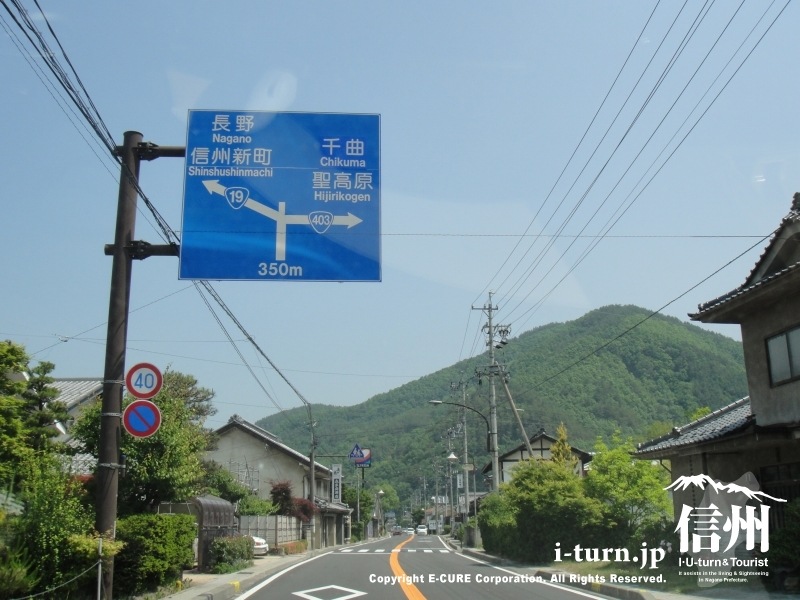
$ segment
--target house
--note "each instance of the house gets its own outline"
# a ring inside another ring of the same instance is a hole
[[[749,395],[689,424],[674,429],[668,435],[639,445],[635,456],[646,459],[669,460],[672,480],[702,474],[723,482],[732,482],[750,471],[755,477],[761,491],[773,497],[788,500],[800,497],[800,304],[797,299],[800,294],[800,194],[795,194],[791,210],[776,229],[762,254],[742,285],[722,296],[700,305],[697,313],[689,315],[693,320],[705,323],[739,324],[741,331]],[[673,490],[676,513],[683,504],[696,506],[698,490],[694,487]],[[782,504],[776,504],[769,517],[775,527],[782,523]]]
[[[75,449],[79,447],[78,442],[72,438],[70,431],[72,425],[80,416],[85,408],[94,402],[99,401],[103,390],[103,378],[60,378],[55,380],[49,385],[59,391],[54,400],[65,403],[69,416],[66,423],[55,422],[54,427],[59,433],[55,440]],[[67,467],[72,474],[84,477],[88,477],[94,474],[97,466],[97,460],[95,456],[82,452],[77,452],[63,457]]]
[[[216,449],[207,452],[206,457],[228,470],[242,483],[246,485],[261,498],[270,500],[271,481],[287,481],[291,484],[294,496],[306,498],[310,497],[311,463],[309,456],[287,446],[271,433],[234,414],[226,424],[214,432],[217,439]],[[331,496],[331,469],[315,462],[314,482],[315,480],[314,501],[319,511],[314,523],[309,529],[309,535],[313,534],[313,548],[319,548],[344,543],[351,510],[348,506],[333,502]]]
[[[500,469],[500,483],[506,482],[511,479],[513,468],[520,462],[530,458],[527,447],[524,443],[498,457],[498,461]],[[552,456],[550,450],[552,445],[556,443],[557,439],[547,434],[544,429],[540,429],[538,433],[530,438],[530,445],[533,452],[533,458],[543,460],[550,460]],[[591,454],[571,446],[572,453],[576,460],[574,469],[576,474],[581,475],[585,474],[585,466],[591,461]],[[487,464],[482,471],[484,477],[491,476],[491,464]]]
[[[59,391],[54,399],[66,405],[69,416],[69,422],[63,424],[57,423],[56,426],[62,436],[62,440],[68,438],[68,431],[70,426],[81,414],[83,409],[101,396],[103,389],[103,378],[60,378],[55,380],[49,385]]]

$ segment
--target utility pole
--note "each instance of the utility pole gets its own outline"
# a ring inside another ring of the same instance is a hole
[[[142,133],[129,131],[124,134],[123,146],[117,147],[116,151],[121,160],[121,167],[114,244],[105,246],[105,254],[113,256],[110,292],[98,455],[96,522],[96,531],[110,539],[115,538],[120,462],[121,420],[131,282],[132,276],[132,261],[156,255],[165,256],[178,256],[178,246],[174,244],[158,246],[134,240],[139,171],[142,158],[148,160],[162,156],[185,156],[185,148],[171,147],[162,149],[142,142]],[[113,592],[113,557],[108,557],[102,579],[103,596],[107,600],[111,600]]]
[[[520,416],[510,392],[508,385],[508,376],[503,365],[499,364],[496,359],[495,350],[506,345],[510,329],[509,325],[493,325],[493,313],[498,308],[492,305],[492,298],[493,292],[489,292],[489,303],[481,309],[487,314],[487,324],[483,328],[487,333],[487,344],[489,348],[490,364],[482,369],[476,369],[479,378],[488,374],[491,388],[490,397],[490,418],[492,433],[492,449],[493,489],[497,491],[499,483],[499,468],[497,452],[496,392],[495,377],[500,377],[506,397],[514,415],[529,456],[534,456],[530,444],[530,439],[525,430]],[[496,336],[499,336],[499,340],[495,341]]]
[[[434,512],[435,524],[437,535],[440,534],[439,527],[439,488],[438,465],[434,464],[434,477],[435,485],[434,508]]]
[[[464,407],[459,407],[459,415],[462,423],[463,431],[463,464],[461,468],[465,501],[465,507],[462,515],[462,527],[466,527],[467,522],[469,515],[469,475],[466,470],[469,463],[467,431],[467,421],[466,417],[467,409]],[[463,381],[458,383],[451,383],[451,389],[455,391],[460,388],[462,393],[462,404],[466,405],[466,386]],[[461,508],[460,501],[459,508]]]
[[[489,417],[492,466],[492,491],[499,490],[500,477],[498,451],[497,414],[496,390],[494,378],[499,371],[499,367],[496,362],[494,350],[495,346],[494,342],[495,328],[493,321],[493,314],[498,308],[492,305],[493,292],[489,291],[489,303],[481,308],[472,307],[473,310],[482,310],[487,316],[488,321],[484,329],[488,334],[488,343],[490,354],[490,364],[487,368],[476,370],[480,381],[482,376],[488,375],[490,383],[490,412]]]

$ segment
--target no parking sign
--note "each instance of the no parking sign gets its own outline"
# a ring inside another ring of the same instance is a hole
[[[127,406],[123,413],[123,425],[126,431],[135,437],[144,438],[151,436],[159,429],[161,422],[161,413],[157,406],[152,402],[148,400],[136,400]]]

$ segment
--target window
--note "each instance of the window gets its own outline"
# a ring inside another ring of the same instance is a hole
[[[767,350],[769,362],[771,385],[779,385],[800,378],[800,327],[799,327],[767,339]]]

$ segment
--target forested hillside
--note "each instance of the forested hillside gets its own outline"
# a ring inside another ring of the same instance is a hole
[[[590,452],[598,435],[607,437],[617,429],[638,442],[660,434],[669,428],[686,422],[687,416],[700,407],[718,408],[748,394],[740,342],[670,317],[656,315],[616,340],[652,312],[632,306],[608,306],[592,311],[572,322],[547,324],[513,338],[496,356],[509,375],[510,392],[521,413],[526,432],[532,437],[541,427],[554,436],[558,423],[565,423],[571,444]],[[458,423],[457,407],[429,405],[429,400],[463,402],[462,392],[451,392],[451,382],[466,382],[466,403],[488,417],[490,388],[487,377],[480,386],[475,375],[476,368],[488,365],[487,354],[458,363],[348,408],[313,404],[320,463],[348,462],[345,457],[355,443],[372,450],[373,466],[365,473],[368,483],[390,481],[404,499],[424,475],[431,476],[434,461],[442,463],[452,447],[460,455],[464,438],[448,439],[447,431]],[[304,452],[309,450],[310,438],[306,409],[295,409],[260,420],[257,424],[276,434],[292,447]],[[496,385],[500,454],[522,443],[522,439],[500,382]],[[485,446],[486,424],[479,416],[467,410],[470,459],[481,468],[489,459]]]

